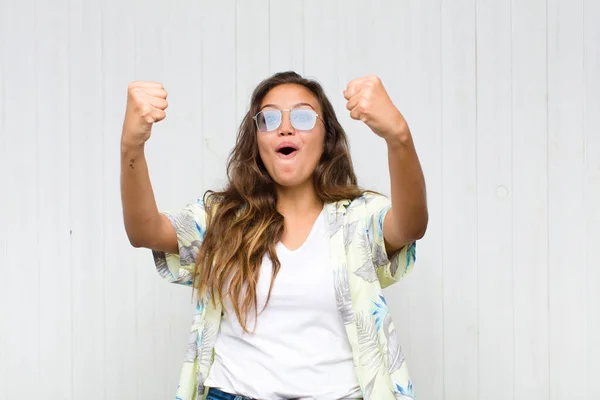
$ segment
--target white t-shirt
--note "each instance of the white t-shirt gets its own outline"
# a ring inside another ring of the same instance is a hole
[[[223,391],[259,399],[323,399],[362,398],[352,359],[352,354],[341,315],[336,304],[332,268],[329,261],[329,241],[323,212],[321,212],[306,240],[299,249],[291,251],[280,242],[275,246],[281,266],[274,283],[268,306],[264,308],[272,275],[272,264],[267,254],[263,258],[257,290],[258,309],[259,313],[256,326],[253,312],[249,315],[247,327],[252,333],[243,333],[229,299],[224,299],[224,314],[215,346],[215,360],[205,384]]]

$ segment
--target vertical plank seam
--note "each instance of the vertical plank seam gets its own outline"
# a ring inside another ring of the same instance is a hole
[[[201,88],[199,92],[200,100],[200,128],[202,137],[201,156],[202,169],[203,171],[201,175],[202,187],[202,191],[204,191],[206,187],[205,164],[205,148],[207,144],[206,139],[205,120],[204,116],[205,116],[204,92],[205,64],[204,50],[205,46],[204,42],[205,38],[204,31],[201,26],[199,30],[200,36],[200,54],[202,58],[199,69]],[[202,12],[203,14],[202,2],[199,8],[201,14],[199,18],[200,22],[202,21]]]
[[[548,316],[547,321],[547,347],[548,365],[547,370],[548,394],[548,398],[551,399],[551,358],[550,333],[551,322],[550,303],[550,281],[551,277],[550,270],[550,230],[551,226],[550,221],[550,203],[549,188],[550,184],[549,161],[549,104],[550,100],[549,85],[549,39],[548,41],[549,31],[548,0],[545,1],[546,35],[546,52],[545,56],[546,74],[546,249],[547,289],[546,298]]]
[[[510,112],[509,116],[510,132],[510,190],[511,232],[511,252],[510,256],[511,260],[511,275],[512,323],[512,399],[516,400],[516,363],[515,346],[516,340],[515,297],[515,280],[514,239],[514,199],[515,195],[514,190],[514,127],[513,104],[513,0],[509,1],[509,75],[509,108]]]
[[[40,63],[40,57],[39,52],[42,46],[38,46],[40,30],[38,28],[38,1],[34,0],[34,10],[33,14],[34,30],[34,51],[35,75],[33,80],[35,84],[35,116],[39,115],[40,77],[39,79]],[[37,329],[37,363],[36,368],[37,380],[38,386],[41,382],[41,334],[40,318],[41,300],[40,295],[41,283],[40,262],[39,255],[35,258],[37,281],[37,300],[36,311],[37,317],[35,318]],[[39,222],[39,197],[38,195],[40,182],[39,175],[39,164],[40,142],[39,128],[40,130],[39,118],[34,118],[35,122],[34,130],[35,134],[35,187],[36,193],[35,220]],[[36,228],[36,247],[40,249],[40,231]]]
[[[69,182],[69,205],[72,203],[72,190],[73,186],[72,181],[72,120],[73,116],[72,109],[72,64],[73,66],[71,41],[72,33],[72,16],[71,1],[67,1],[67,12],[68,30],[67,51],[69,62],[67,67],[69,72],[68,79],[68,104],[69,110],[68,115],[69,155],[68,160]],[[70,399],[74,400],[74,308],[74,299],[73,260],[72,247],[73,237],[72,233],[73,221],[73,207],[69,206],[69,268],[70,294],[70,305],[69,303],[71,317],[70,322],[71,339],[70,344]]]
[[[105,71],[104,44],[104,2],[101,2],[99,13],[100,41],[100,56],[101,60],[100,71],[100,77],[101,115],[104,116],[100,121],[102,136],[102,142],[104,143],[106,136],[105,88],[106,75]],[[107,323],[107,315],[106,311],[107,307],[106,282],[106,268],[102,268],[102,289],[103,293],[102,306],[102,328],[103,332],[102,343],[103,354],[102,361],[103,364],[102,369],[103,373],[102,382],[102,396],[106,400],[107,366],[107,339],[107,332],[106,327]],[[101,235],[101,242],[103,265],[107,265],[106,260],[106,224],[100,225]],[[99,199],[102,203],[102,213],[104,216],[103,220],[107,222],[106,213],[106,200],[104,195]],[[105,160],[105,152],[104,145],[100,147],[101,160]],[[101,182],[105,183],[105,168],[101,168]]]
[[[305,64],[305,58],[306,60],[305,53],[305,1],[301,0],[300,4],[301,8],[301,27],[302,49],[302,63],[301,61],[302,69],[301,73],[304,77],[306,71]]]
[[[239,100],[237,97],[239,93],[238,82],[238,31],[237,27],[238,23],[237,18],[238,20],[238,1],[234,0],[233,5],[234,3],[234,25],[233,23],[234,29],[234,88],[235,98],[234,105],[235,109],[236,123],[239,115]],[[203,188],[204,191],[204,185]]]
[[[267,5],[268,5],[267,9],[268,13],[267,12],[268,19],[267,17],[268,22],[267,27],[268,34],[266,35],[269,37],[268,56],[268,70],[269,74],[272,73],[271,66],[271,52],[272,44],[270,39],[271,37],[271,0],[266,0],[268,1]]]
[[[477,393],[480,394],[480,373],[479,369],[480,361],[480,309],[479,298],[480,294],[479,271],[479,259],[478,255],[479,251],[479,196],[477,195],[479,192],[479,183],[477,177],[479,175],[478,166],[478,129],[479,128],[478,124],[479,120],[478,115],[478,53],[477,49],[478,41],[478,23],[477,12],[478,14],[477,0],[474,0],[474,60],[475,66],[474,70],[475,92],[475,156],[475,204],[475,216],[476,252],[477,256],[475,260],[476,266],[476,287],[477,315],[477,373]]]
[[[4,84],[5,80],[4,69],[5,67],[3,62],[4,56],[4,42],[0,40],[0,126],[0,157],[2,157],[0,163],[5,164],[5,150],[6,146],[4,142],[6,137],[5,126],[6,117],[5,106],[5,101],[6,97]],[[5,225],[3,224],[1,232],[0,253],[2,260],[7,260],[7,235],[6,237],[7,231]],[[0,359],[6,360],[6,356],[7,340],[3,333],[0,339]],[[0,374],[6,379],[8,379],[7,367],[7,363],[5,362],[0,364]],[[4,389],[0,388],[0,398],[7,400],[7,393]],[[4,11],[5,3],[0,3],[0,16],[7,15]],[[6,299],[0,298],[1,304],[4,305],[7,303]],[[0,18],[0,26],[5,26],[3,18]],[[5,294],[6,290],[3,286],[1,289],[3,294]],[[3,206],[3,213],[7,209]],[[0,218],[4,218],[3,214]],[[3,281],[5,285],[6,280]]]
[[[439,37],[440,74],[440,142],[441,146],[440,151],[440,187],[441,199],[440,203],[441,245],[441,286],[442,294],[441,296],[442,324],[442,400],[445,400],[445,311],[444,295],[445,291],[444,270],[444,220],[443,216],[444,204],[444,130],[444,96],[443,85],[444,81],[443,34],[443,24],[444,20],[443,15],[443,0],[439,0],[440,17],[439,24],[440,28]]]
[[[587,108],[586,66],[586,25],[585,10],[586,0],[582,0],[582,59],[582,78],[581,82],[582,86],[582,155],[583,162],[582,175],[584,214],[587,215],[588,205],[588,194],[586,182],[586,174],[588,161],[587,158],[587,126],[586,122]],[[589,317],[589,295],[588,293],[589,283],[588,247],[586,242],[583,246],[583,251],[585,271],[585,283],[586,287],[584,299],[585,316],[584,321],[585,326],[584,333],[584,353],[586,358],[585,367],[585,373],[584,377],[586,398],[589,400]],[[588,238],[589,218],[584,218],[584,238]]]
[[[135,340],[138,336],[139,320],[139,310],[136,303],[138,298],[138,282],[140,277],[141,269],[139,268],[134,268],[133,287],[134,316],[134,350],[135,348],[134,357],[134,362],[136,365],[139,359],[138,352],[140,351],[137,340]],[[132,62],[134,79],[137,79],[136,74],[138,69],[137,54],[138,52],[137,45],[138,19],[136,14],[133,19],[132,29],[133,31],[133,58]],[[135,399],[139,399],[140,388],[139,381],[139,376],[134,377],[134,387]],[[136,1],[133,0],[133,6],[136,7]]]

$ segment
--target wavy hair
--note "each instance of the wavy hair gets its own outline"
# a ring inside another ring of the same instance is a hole
[[[280,268],[275,246],[281,240],[284,229],[284,217],[276,210],[277,198],[275,183],[267,171],[258,153],[257,130],[253,117],[258,113],[263,99],[271,89],[283,84],[296,84],[304,86],[315,96],[321,107],[326,132],[324,150],[313,175],[313,183],[318,197],[324,202],[332,202],[359,197],[364,191],[358,187],[350,155],[347,137],[337,118],[333,107],[319,82],[304,78],[292,71],[274,74],[261,82],[252,93],[250,106],[239,128],[235,146],[229,156],[227,164],[227,183],[223,191],[208,190],[204,195],[207,218],[207,230],[194,267],[194,287],[199,293],[205,290],[218,293],[220,299],[229,295],[236,315],[244,331],[249,332],[246,319],[251,311],[257,316],[257,299],[256,290],[263,257],[267,253],[273,264],[273,272],[266,303],[268,305],[274,281]]]

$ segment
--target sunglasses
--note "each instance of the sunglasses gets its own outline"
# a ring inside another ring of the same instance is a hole
[[[264,132],[272,131],[278,129],[282,122],[283,111],[290,111],[290,121],[295,130],[307,131],[313,129],[316,123],[317,118],[323,119],[314,110],[308,109],[292,109],[294,110],[285,109],[283,110],[263,110],[256,114],[253,118],[259,131]]]

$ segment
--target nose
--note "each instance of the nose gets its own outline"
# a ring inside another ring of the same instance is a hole
[[[282,136],[291,135],[295,133],[294,129],[291,123],[290,116],[290,111],[284,110],[286,111],[282,111],[282,120],[279,129],[279,135]]]

